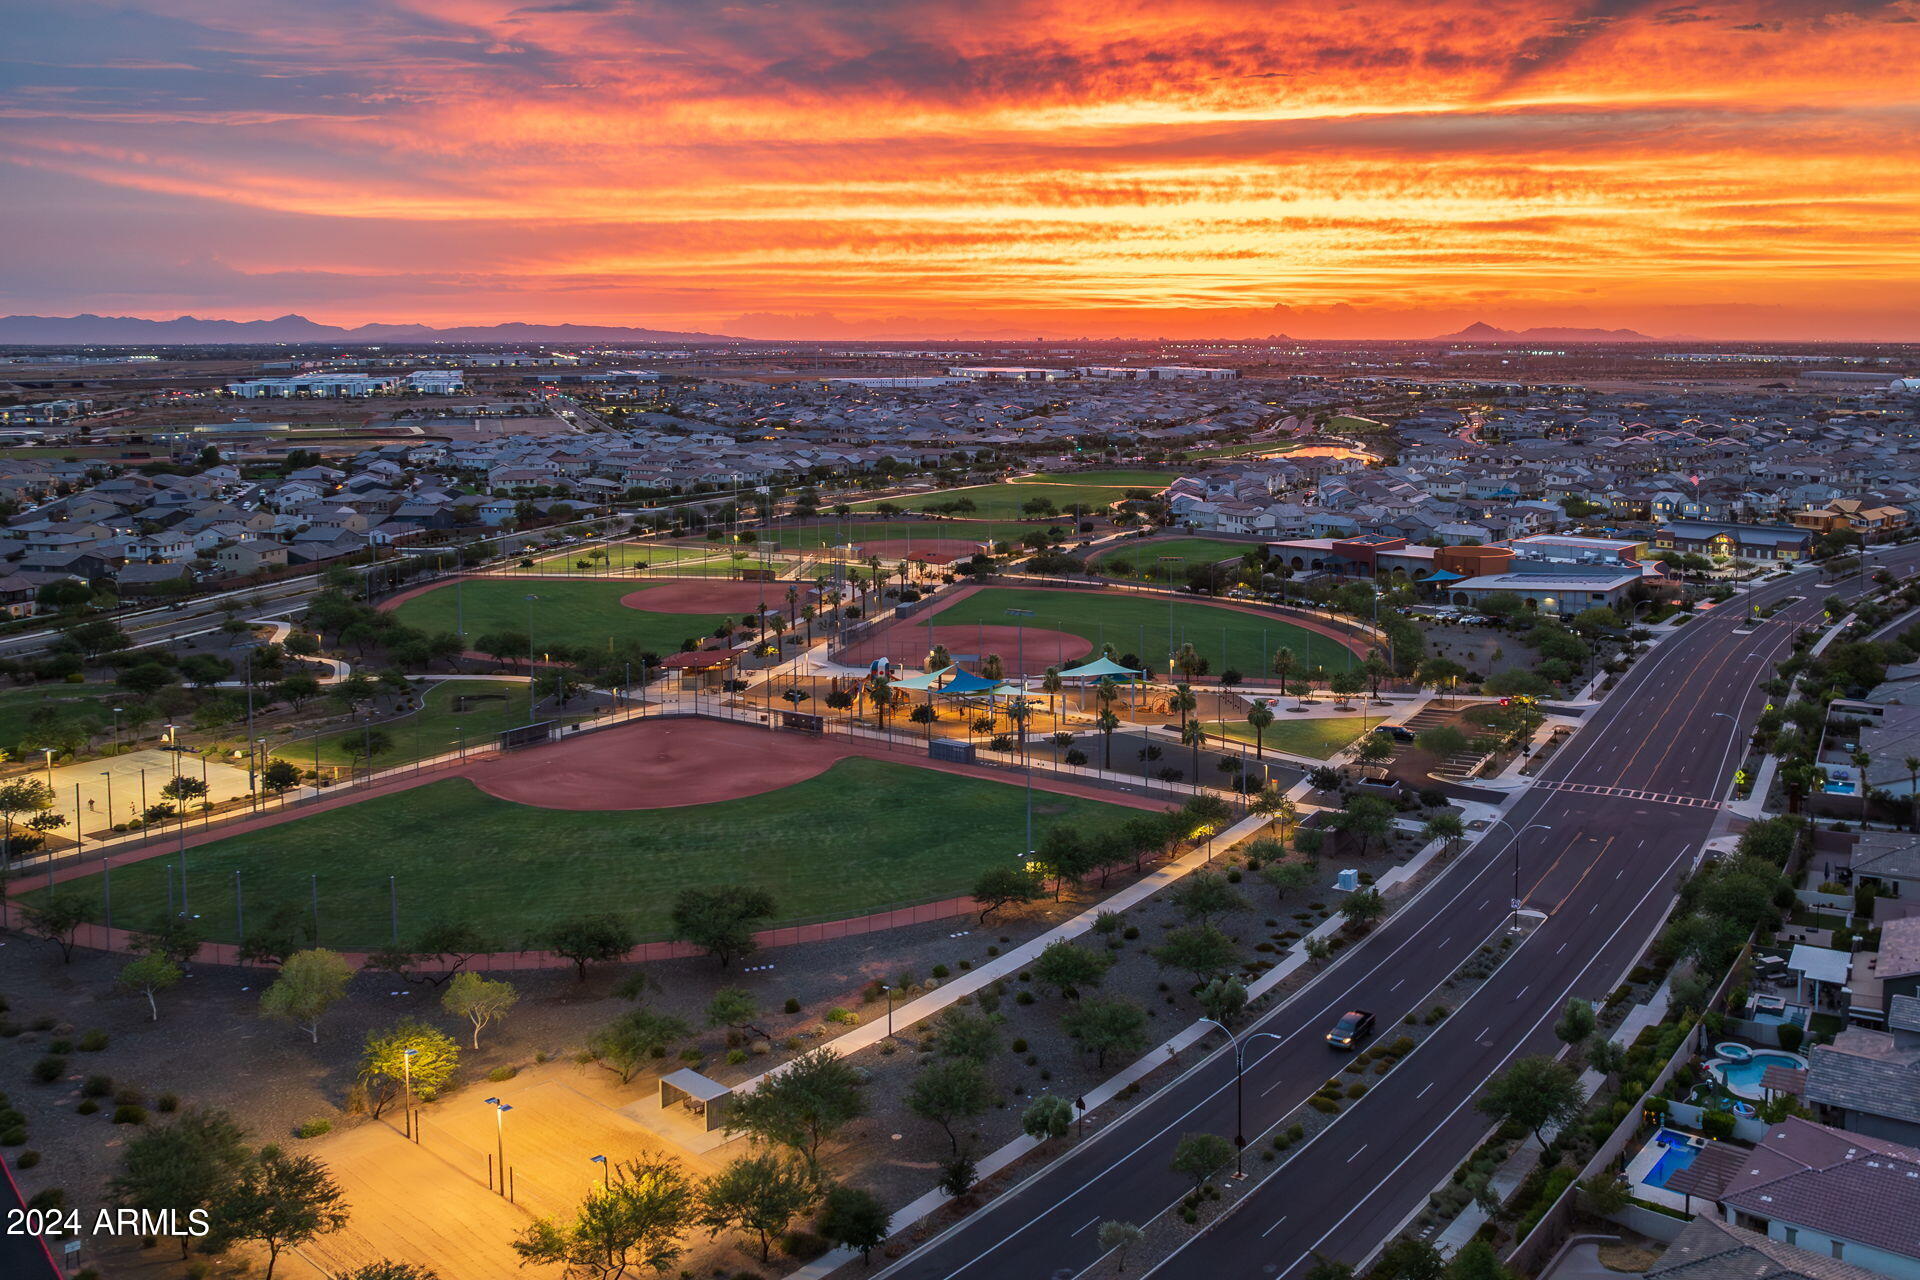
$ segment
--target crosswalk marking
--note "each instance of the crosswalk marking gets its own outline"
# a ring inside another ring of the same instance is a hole
[[[1721,802],[1713,799],[1619,787],[1609,787],[1592,784],[1542,780],[1533,785],[1548,790],[1624,798],[1646,802],[1678,806],[1714,809],[1720,807]]]

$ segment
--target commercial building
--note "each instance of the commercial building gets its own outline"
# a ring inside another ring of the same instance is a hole
[[[1814,535],[1809,529],[1775,525],[1757,525],[1693,521],[1680,521],[1661,525],[1655,531],[1652,544],[1657,549],[1686,554],[1760,561],[1799,561],[1809,553]]]

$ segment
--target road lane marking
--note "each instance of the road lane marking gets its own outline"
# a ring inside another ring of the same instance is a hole
[[[1350,1163],[1361,1154],[1365,1150],[1369,1144],[1363,1143],[1360,1147],[1356,1148],[1352,1154],[1347,1158],[1346,1163]]]
[[[1261,1234],[1263,1239],[1287,1221],[1287,1217],[1283,1216],[1277,1220]]]
[[[1076,1237],[1099,1222],[1101,1218],[1097,1217],[1091,1219],[1081,1227],[1072,1232],[1070,1235]]]

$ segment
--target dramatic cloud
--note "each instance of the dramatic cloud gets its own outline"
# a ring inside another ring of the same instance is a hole
[[[10,198],[0,207],[0,310],[254,315],[297,308],[322,319],[618,321],[783,336],[1006,331],[1150,336],[1419,335],[1459,317],[1509,323],[1590,323],[1741,337],[1919,337],[1920,216],[1920,0],[1353,0],[768,0],[720,5],[708,0],[67,0],[0,0],[0,153]]]

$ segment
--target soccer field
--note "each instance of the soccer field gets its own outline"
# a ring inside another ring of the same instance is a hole
[[[995,588],[980,590],[932,616],[933,623],[940,627],[1013,625],[1066,632],[1091,641],[1097,654],[1103,645],[1112,644],[1119,655],[1133,654],[1158,674],[1166,673],[1168,655],[1186,642],[1211,663],[1212,676],[1233,668],[1250,677],[1263,677],[1271,670],[1271,654],[1282,646],[1293,650],[1303,670],[1321,665],[1336,671],[1361,660],[1333,639],[1277,618],[1177,598],[1090,592]]]
[[[621,605],[622,598],[642,588],[638,583],[613,581],[533,579],[517,580],[490,577],[443,585],[400,603],[393,611],[403,624],[431,633],[460,631],[470,643],[489,633],[513,632],[530,636],[534,653],[543,652],[542,646],[605,646],[610,639],[631,640],[662,654],[677,651],[684,639],[709,636],[722,621],[740,616],[730,612],[694,613],[651,612]],[[768,583],[773,598],[778,599],[785,588]]]
[[[390,875],[404,941],[439,921],[472,923],[499,949],[514,949],[555,921],[584,914],[618,912],[646,938],[666,935],[673,896],[682,888],[739,885],[767,890],[778,905],[777,924],[840,917],[968,893],[981,868],[1010,861],[1024,846],[1026,792],[1020,786],[855,757],[801,783],[739,800],[655,810],[587,811],[537,808],[494,798],[464,779],[449,779],[191,849],[187,856],[187,900],[213,941],[234,940],[234,873],[239,870],[247,920],[262,923],[279,907],[305,923],[317,892],[320,945],[358,950],[389,943]],[[179,858],[168,854],[114,869],[111,889],[115,923],[135,924],[165,913]],[[1089,799],[1040,793],[1034,797],[1036,825],[1068,822],[1083,833],[1117,823],[1132,811]],[[65,887],[99,903],[103,886],[93,876]]]
[[[965,500],[974,505],[966,514],[993,519],[1039,518],[1023,510],[1026,503],[1037,499],[1049,502],[1058,510],[1079,502],[1097,510],[1135,490],[1157,492],[1178,477],[1178,472],[1134,471],[1115,470],[1028,477],[991,484],[926,493],[856,504],[855,511],[872,511],[885,502],[906,511],[921,511]]]
[[[1187,569],[1195,565],[1210,565],[1224,560],[1237,559],[1256,545],[1195,537],[1123,541],[1101,551],[1093,561],[1094,567],[1113,576],[1132,577],[1164,582],[1184,583]],[[1131,571],[1123,571],[1116,561]]]

